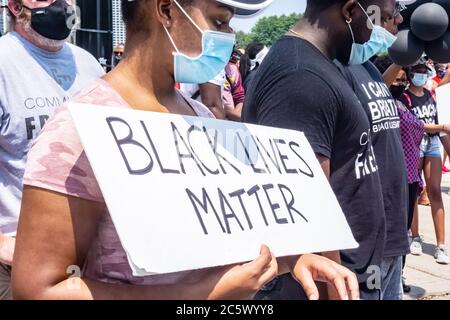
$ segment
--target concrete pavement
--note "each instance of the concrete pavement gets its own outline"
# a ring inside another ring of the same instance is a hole
[[[450,300],[450,265],[440,265],[435,262],[434,255],[436,240],[430,207],[419,206],[419,233],[424,236],[423,253],[421,256],[408,255],[407,262],[405,270],[405,274],[407,278],[406,283],[411,285],[412,289],[408,295],[404,295],[406,300]],[[450,253],[450,172],[443,176],[443,182],[442,186],[444,205],[446,212],[446,236],[447,248]]]

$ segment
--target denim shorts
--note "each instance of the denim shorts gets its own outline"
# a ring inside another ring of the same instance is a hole
[[[439,136],[435,136],[431,137],[427,135],[426,134],[422,140],[420,147],[420,158],[428,157],[429,158],[441,158],[442,156],[440,147],[441,145]]]

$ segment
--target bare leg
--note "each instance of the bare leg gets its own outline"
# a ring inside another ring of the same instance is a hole
[[[424,174],[427,186],[428,194],[431,203],[432,215],[434,224],[437,243],[439,245],[445,244],[445,214],[441,190],[442,171],[441,170],[442,166],[442,162],[441,158],[425,158],[424,169]]]
[[[419,221],[418,206],[417,201],[415,207],[414,212],[414,216],[413,216],[411,228],[412,238],[419,237]]]
[[[413,238],[419,236],[419,218],[418,203],[416,202],[412,224],[411,228],[412,236]],[[421,158],[419,162],[419,175],[422,175],[424,164],[424,158]]]

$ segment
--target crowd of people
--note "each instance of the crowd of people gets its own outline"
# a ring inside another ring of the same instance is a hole
[[[396,0],[309,0],[303,18],[269,48],[258,41],[237,49],[230,21],[234,15],[254,15],[271,4],[273,0],[122,0],[122,11],[127,30],[127,42],[114,50],[113,69],[107,73],[89,53],[65,41],[72,31],[66,23],[67,8],[73,4],[71,0],[8,0],[7,8],[11,19],[10,32],[0,39],[0,110],[0,299],[338,299],[401,300],[408,289],[402,273],[408,254],[422,254],[417,205],[419,196],[425,188],[430,202],[436,234],[435,258],[437,263],[448,264],[449,260],[445,245],[445,212],[441,192],[442,164],[441,145],[450,153],[450,125],[438,122],[435,89],[450,82],[448,67],[423,57],[411,66],[398,66],[385,54],[395,41],[404,6]],[[134,276],[66,104],[69,100],[75,102],[243,122],[296,130],[304,132],[337,198],[359,247],[351,250],[307,254],[289,257],[276,257],[263,244],[259,256],[250,263],[173,274],[142,277]],[[68,266],[80,266],[80,277],[69,279]],[[373,19],[367,9],[374,5],[379,8],[380,17]]]

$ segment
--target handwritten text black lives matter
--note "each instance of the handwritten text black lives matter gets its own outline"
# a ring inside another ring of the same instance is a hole
[[[189,175],[194,170],[203,177],[210,176],[221,177],[233,175],[237,177],[242,176],[245,169],[251,168],[250,173],[256,175],[266,175],[268,182],[264,184],[256,184],[247,188],[237,188],[233,190],[224,190],[219,185],[213,190],[203,187],[193,188],[183,188],[194,210],[202,231],[206,235],[215,231],[231,234],[239,231],[251,231],[257,225],[269,227],[274,224],[308,223],[308,219],[299,209],[292,189],[286,185],[270,183],[271,174],[302,175],[310,179],[314,178],[315,174],[302,155],[300,143],[277,138],[263,138],[252,134],[233,131],[235,147],[240,148],[246,160],[244,164],[229,153],[218,151],[220,131],[200,124],[190,125],[187,130],[180,130],[175,122],[168,122],[172,134],[173,148],[159,144],[152,134],[150,122],[141,121],[133,126],[124,119],[117,117],[107,117],[106,121],[123,160],[125,167],[129,175],[146,175],[156,171],[165,175]],[[164,160],[170,157],[178,157],[178,166],[169,168]],[[132,162],[131,152],[140,151],[139,164]],[[260,209],[257,213],[248,211],[249,200]],[[213,157],[215,165],[205,164],[204,156]],[[201,152],[194,147],[193,140],[203,142]],[[139,129],[145,138],[140,141],[135,137]],[[238,184],[245,180],[250,180],[248,174],[246,179],[235,179]],[[251,156],[251,150],[257,151],[257,156]],[[253,159],[261,159],[259,167]],[[215,218],[206,220],[212,213]],[[145,155],[145,166],[141,161]],[[207,221],[215,221],[212,226]]]

